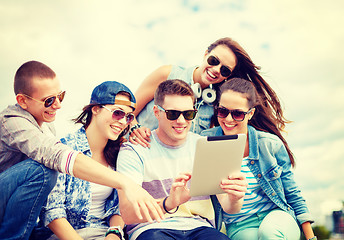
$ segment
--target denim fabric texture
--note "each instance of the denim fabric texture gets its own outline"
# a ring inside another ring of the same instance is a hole
[[[32,230],[35,226],[42,206],[45,202],[49,193],[56,183],[57,172],[48,168],[37,162],[31,159],[27,159],[13,166],[0,174],[0,239],[11,239],[20,240],[29,239]]]
[[[75,229],[79,229],[87,227],[93,227],[95,228],[103,226],[108,226],[108,220],[112,215],[119,214],[118,199],[117,191],[114,189],[109,197],[106,201],[105,208],[105,215],[101,218],[96,218],[88,214],[91,206],[91,190],[89,182],[64,174],[59,173],[57,183],[52,192],[48,195],[47,204],[42,210],[41,217],[45,226],[47,226],[52,221],[59,218],[66,218],[73,227]],[[91,153],[84,127],[82,127],[74,133],[68,135],[64,138],[61,139],[61,142],[70,146],[74,149],[81,152],[91,158]]]
[[[284,211],[287,212],[296,219],[299,225],[308,221],[312,223],[313,221],[308,209],[299,189],[294,180],[294,176],[289,156],[281,140],[276,135],[256,130],[253,126],[248,126],[249,152],[248,158],[250,161],[249,167],[261,187],[270,200],[279,208]],[[202,132],[201,135],[206,136],[220,136],[225,135],[220,127],[216,127]],[[219,205],[215,205],[216,209],[217,215],[226,214]]]

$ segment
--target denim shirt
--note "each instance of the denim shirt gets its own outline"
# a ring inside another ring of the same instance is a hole
[[[108,227],[110,217],[114,215],[119,215],[118,198],[116,189],[114,189],[106,201],[105,206],[105,213],[102,218],[97,218],[89,215],[91,204],[91,191],[90,182],[64,174],[59,174],[56,186],[49,195],[47,200],[47,204],[43,209],[41,216],[46,227],[51,221],[60,218],[66,218],[73,227],[75,229],[79,229],[87,227]],[[66,144],[88,156],[91,157],[91,151],[87,139],[84,127],[82,127],[74,133],[68,135],[64,138],[60,139],[62,143]]]
[[[253,126],[248,126],[249,152],[248,158],[250,161],[249,167],[262,189],[270,200],[279,208],[287,212],[297,220],[300,225],[305,222],[314,222],[307,207],[304,199],[301,195],[300,191],[294,180],[294,175],[290,168],[292,168],[289,156],[283,143],[276,135],[256,130]],[[220,126],[202,132],[201,135],[206,136],[220,136],[224,134]],[[215,204],[214,207],[216,212],[217,222],[222,221],[222,215],[224,212],[217,200],[213,197],[212,199]]]
[[[192,122],[192,125],[189,131],[199,134],[204,130],[209,129],[211,122],[211,118],[214,114],[213,105],[203,102],[202,98],[198,98],[196,102],[196,108],[198,112],[195,118]],[[156,118],[153,113],[154,100],[152,100],[144,107],[137,117],[137,121],[142,125],[152,130],[156,129],[158,126],[158,122]],[[184,81],[190,85],[194,84],[193,77],[193,73],[197,66],[186,68],[173,65],[167,80],[178,79]]]

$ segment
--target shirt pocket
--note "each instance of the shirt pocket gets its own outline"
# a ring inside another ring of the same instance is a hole
[[[283,187],[281,179],[282,170],[283,170],[281,166],[276,165],[276,166],[273,167],[266,172],[265,175],[266,180],[267,180],[274,190],[274,191],[278,193],[282,193],[283,191]]]

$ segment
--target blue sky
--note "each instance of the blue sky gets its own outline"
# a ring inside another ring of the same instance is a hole
[[[0,4],[0,97],[0,110],[14,102],[13,79],[16,70],[23,63],[32,59],[44,62],[55,70],[62,83],[62,87],[67,90],[66,99],[56,121],[56,127],[60,137],[76,127],[69,120],[79,114],[83,106],[87,104],[93,87],[106,80],[114,80],[122,82],[135,91],[140,83],[149,73],[162,64],[176,64],[187,66],[199,64],[208,45],[220,37],[228,36],[238,41],[246,50],[256,64],[262,67],[262,74],[275,90],[281,99],[288,119],[293,121],[287,128],[286,137],[296,157],[295,177],[318,224],[322,224],[326,221],[324,216],[340,206],[340,201],[344,199],[344,180],[341,176],[344,169],[344,162],[341,158],[344,154],[344,114],[342,97],[344,93],[343,68],[344,59],[343,0],[322,1],[318,0],[288,1],[247,0],[243,1],[219,0],[168,1],[164,0],[130,0],[126,1],[110,0],[78,0],[46,1],[42,0],[22,1],[2,0]]]

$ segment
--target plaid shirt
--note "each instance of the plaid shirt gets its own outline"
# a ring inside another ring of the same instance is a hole
[[[41,127],[38,124],[32,115],[17,104],[9,106],[4,110],[0,114],[0,173],[14,165],[26,159],[30,158],[52,169],[68,174],[72,174],[73,167],[75,159],[78,153],[60,142],[55,136],[55,130],[52,123],[43,123]]]

